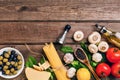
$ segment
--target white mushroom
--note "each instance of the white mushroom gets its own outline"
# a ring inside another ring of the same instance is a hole
[[[120,39],[120,33],[118,31],[117,33],[116,31],[115,36]]]
[[[100,53],[96,53],[92,55],[92,60],[96,62],[100,62],[102,59],[102,55]]]
[[[63,59],[66,64],[70,64],[72,61],[73,63],[74,57],[71,53],[66,53],[63,58]]]
[[[90,43],[95,44],[99,42],[100,42],[101,38],[101,35],[97,32],[93,32],[93,33],[89,35],[88,40]]]
[[[84,33],[81,31],[76,31],[73,36],[73,39],[76,41],[81,41],[84,37]]]
[[[67,70],[67,77],[69,78],[73,78],[71,77],[75,76],[76,69],[72,67],[71,68]]]
[[[92,53],[97,53],[98,51],[98,47],[94,44],[90,44],[88,47],[89,51]]]
[[[103,41],[101,41],[98,46],[98,50],[101,52],[106,52],[108,50],[109,46],[107,42]]]

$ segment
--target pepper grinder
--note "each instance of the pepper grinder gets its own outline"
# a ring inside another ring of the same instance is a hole
[[[58,40],[59,45],[60,44],[63,44],[67,34],[71,28],[71,26],[70,25],[66,25],[64,29],[64,33],[62,35]]]

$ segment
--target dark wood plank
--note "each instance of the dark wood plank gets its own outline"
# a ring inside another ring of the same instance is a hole
[[[91,0],[75,0],[77,1],[72,0],[68,1],[68,0],[34,0],[25,0],[27,1],[21,0],[20,1],[14,0],[10,0],[12,1],[7,0],[3,0],[1,1],[0,2],[0,21],[4,21],[9,20],[14,21],[20,20],[18,21],[27,20],[32,21],[36,20],[45,21],[51,20],[52,21],[56,20],[61,21],[74,21],[79,20],[77,21],[92,20],[120,20],[120,14],[119,16],[120,10],[120,1],[118,0],[112,1],[114,0]]]
[[[0,44],[9,43],[18,43],[23,44],[25,43],[42,44],[46,42],[55,42],[59,35],[60,37],[61,33],[63,33],[64,26],[67,24],[70,24],[72,27],[66,38],[66,43],[73,43],[72,36],[74,32],[78,30],[82,30],[85,34],[85,38],[87,38],[90,33],[95,30],[95,26],[93,26],[97,23],[92,22],[88,23],[90,22],[83,23],[69,22],[0,22]],[[120,31],[119,24],[120,26],[120,23],[101,23],[99,24],[104,25],[111,29],[111,30],[116,31]]]

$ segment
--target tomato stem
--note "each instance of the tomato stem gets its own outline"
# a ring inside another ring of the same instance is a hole
[[[119,49],[115,48],[114,47],[114,52],[118,52]]]
[[[105,78],[106,76],[107,75],[103,72],[102,72],[100,77]]]

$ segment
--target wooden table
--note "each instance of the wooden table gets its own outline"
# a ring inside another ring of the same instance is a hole
[[[98,23],[107,27],[114,31],[120,31],[120,0],[0,0],[0,48],[7,47],[14,47],[21,51],[26,61],[29,55],[33,55],[35,57],[39,60],[41,52],[42,54],[42,48],[45,42],[55,42],[57,38],[63,31],[63,29],[66,24],[70,24],[72,27],[69,33],[66,38],[65,45],[70,45],[74,48],[75,48],[74,41],[73,43],[72,37],[73,33],[77,30],[82,30],[85,34],[85,39],[93,30],[94,32],[94,26],[97,22]],[[10,80],[27,80],[23,70],[23,73],[16,78]],[[39,52],[39,54],[34,54],[29,52],[25,46],[26,42],[32,50],[36,52]],[[0,78],[0,80],[8,80],[6,79]]]

